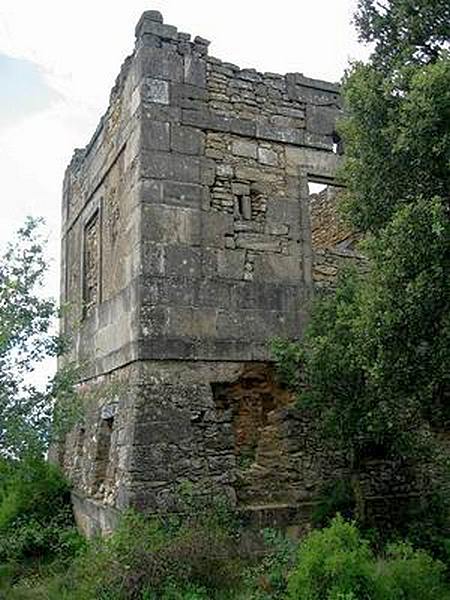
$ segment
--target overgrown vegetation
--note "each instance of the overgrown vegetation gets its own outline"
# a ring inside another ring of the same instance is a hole
[[[415,551],[409,544],[399,543],[388,546],[383,554],[377,558],[354,524],[346,522],[338,515],[328,528],[312,532],[299,547],[296,564],[288,578],[288,597],[294,600],[395,600],[402,598],[422,598],[426,600],[442,600],[449,597],[450,590],[444,580],[445,565],[433,559],[423,551]]]
[[[318,299],[313,308],[311,323],[301,346],[276,340],[274,351],[282,380],[299,394],[300,403],[315,413],[322,426],[322,437],[347,456],[357,518],[363,525],[366,515],[364,492],[360,482],[365,460],[374,456],[402,462],[433,464],[433,477],[440,487],[449,479],[442,445],[438,447],[429,428],[443,430],[449,425],[450,371],[450,218],[450,76],[448,3],[395,0],[384,2],[360,0],[356,21],[361,39],[375,43],[370,62],[353,64],[343,80],[345,116],[339,127],[346,148],[341,175],[347,189],[343,210],[353,229],[366,235],[361,247],[371,267],[365,276],[350,271],[342,274],[335,293]]]
[[[245,552],[245,532],[237,516],[223,502],[211,507],[187,503],[184,513],[159,518],[127,513],[115,533],[107,538],[84,541],[76,531],[69,501],[69,485],[56,469],[43,460],[50,441],[72,424],[78,411],[73,372],[63,370],[43,388],[30,383],[30,375],[43,358],[59,354],[64,344],[51,332],[57,305],[41,295],[45,272],[44,247],[37,221],[28,220],[0,262],[0,597],[9,600],[194,600],[215,599],[270,600],[442,600],[450,598],[450,542],[447,462],[431,431],[448,429],[450,421],[450,168],[450,60],[448,55],[450,14],[449,2],[420,0],[360,0],[355,20],[361,39],[374,45],[369,63],[352,65],[342,84],[347,115],[339,127],[346,148],[342,177],[347,189],[343,210],[352,227],[365,235],[362,249],[371,265],[364,277],[352,271],[343,273],[334,292],[317,300],[305,338],[300,345],[278,340],[273,345],[281,381],[299,394],[299,402],[320,421],[322,438],[348,458],[349,479],[330,483],[318,500],[314,518],[316,528],[298,543],[275,531],[264,531],[264,555],[257,558]],[[420,500],[405,507],[388,544],[384,531],[368,529],[366,502],[360,476],[366,459],[374,455],[418,465],[426,461],[432,476]]]
[[[130,512],[124,515],[116,531],[109,537],[86,542],[76,533],[71,516],[67,485],[54,468],[42,462],[24,466],[8,465],[0,498],[0,598],[11,600],[161,600],[291,600],[398,600],[402,598],[413,600],[442,600],[450,598],[450,587],[445,578],[445,566],[425,552],[403,542],[388,545],[375,553],[373,546],[361,536],[355,524],[338,515],[327,527],[313,531],[299,543],[269,529],[264,532],[265,554],[259,558],[245,552],[245,530],[237,517],[224,502],[217,502],[213,507],[190,502],[183,513],[161,518]]]
[[[40,596],[37,588],[42,587],[47,594],[45,579],[52,580],[56,573],[62,573],[73,558],[84,546],[85,542],[75,528],[70,502],[69,485],[62,477],[57,469],[40,458],[30,457],[23,460],[3,460],[0,466],[0,598],[46,598],[46,595]]]
[[[74,410],[76,394],[73,385],[76,371],[69,365],[52,378],[36,382],[36,370],[44,360],[55,357],[64,351],[64,340],[54,332],[58,310],[55,301],[43,295],[47,265],[45,257],[45,240],[42,234],[41,220],[30,218],[17,233],[13,243],[9,244],[0,261],[0,457],[42,456],[48,447],[52,435],[62,431],[69,422],[67,418]],[[55,420],[54,407],[56,397],[59,398],[58,414]]]

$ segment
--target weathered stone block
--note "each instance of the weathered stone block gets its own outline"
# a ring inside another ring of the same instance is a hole
[[[206,62],[203,60],[193,56],[185,56],[184,63],[184,81],[189,84],[203,88],[206,86]]]
[[[205,88],[199,87],[185,83],[171,83],[170,89],[171,95],[171,104],[174,106],[179,106],[184,109],[189,109],[204,110],[207,106],[206,102],[208,98],[207,90]]]
[[[153,242],[170,244],[175,243],[198,245],[200,241],[201,215],[200,211],[176,206],[170,206],[151,204],[147,204],[143,206],[142,225],[142,233],[145,237],[145,239]]]
[[[232,190],[233,194],[240,196],[249,196],[250,194],[250,186],[247,184],[245,184],[237,182],[233,182],[232,185]]]
[[[201,339],[216,336],[216,327],[217,313],[216,309],[202,307],[201,309],[195,308],[176,307],[170,309],[167,327],[167,334],[172,337],[188,337]]]
[[[171,128],[171,146],[172,150],[185,154],[200,155],[204,153],[205,141],[205,133],[194,128],[173,124]]]
[[[256,280],[269,281],[278,281],[301,282],[302,278],[302,267],[300,257],[292,257],[279,254],[262,254],[255,257],[254,271]]]
[[[325,106],[317,106],[309,104],[306,111],[307,119],[307,127],[308,131],[326,135],[331,135],[335,132],[336,126],[336,110],[337,109]]]
[[[325,151],[313,150],[309,148],[298,148],[287,146],[286,149],[287,173],[297,175],[300,169],[309,174],[332,178],[338,166],[341,159],[338,155]]]
[[[163,187],[163,203],[170,204],[193,208],[200,208],[202,204],[205,190],[203,186],[196,184],[192,184],[186,183],[165,181],[162,185]]]
[[[164,335],[168,316],[168,308],[159,306],[143,305],[141,309],[140,322],[140,331],[142,336],[147,337],[157,337]]]
[[[273,166],[278,166],[278,157],[276,152],[272,150],[265,148],[258,148],[258,160],[263,164]]]
[[[144,82],[142,89],[142,98],[143,102],[147,102],[156,103],[167,105],[169,104],[169,83],[161,79],[147,77]]]
[[[234,304],[234,292],[228,281],[225,281],[208,279],[203,281],[196,289],[195,305],[199,307],[204,307],[225,308],[230,310]]]
[[[270,223],[266,225],[265,232],[266,233],[270,235],[281,236],[287,236],[289,232],[289,225],[283,224],[274,223],[270,224]]]
[[[200,249],[189,246],[178,245],[172,244],[164,248],[164,267],[165,273],[169,276],[188,277],[197,279],[201,277],[202,267],[202,254]]]
[[[147,119],[144,114],[142,119],[141,140],[142,149],[149,150],[153,150],[170,151],[170,124],[158,121],[152,121]]]
[[[296,200],[288,198],[269,198],[267,202],[267,218],[266,227],[271,228],[275,228],[286,224],[289,228],[289,238],[295,240],[299,239],[301,224],[301,212],[299,200]]]
[[[190,279],[185,277],[165,276],[161,277],[154,274],[142,278],[141,284],[146,304],[160,306],[164,305],[181,306],[193,306],[196,300],[196,295],[195,290]]]
[[[141,253],[142,257],[141,273],[146,274],[154,274],[163,275],[165,271],[164,260],[164,246],[161,244],[157,244],[146,241],[142,243]]]
[[[161,203],[163,198],[163,183],[161,180],[145,179],[140,182],[139,188],[139,195],[142,202],[155,203]]]
[[[214,161],[210,159],[206,158],[202,158],[199,162],[200,166],[200,182],[207,186],[212,186],[215,180],[216,172],[216,165]]]
[[[209,247],[224,248],[225,244],[225,235],[233,233],[233,219],[232,215],[214,212],[202,212],[201,217],[201,222],[202,242],[205,246]]]
[[[214,131],[223,131],[225,132],[230,131],[231,118],[229,117],[215,114],[207,110],[198,110],[184,109],[182,112],[182,120],[184,124]]]
[[[278,252],[281,250],[280,241],[272,236],[268,235],[249,233],[239,233],[236,237],[236,247],[263,252]]]
[[[273,172],[263,171],[259,167],[241,166],[237,166],[235,169],[235,174],[236,178],[250,181],[261,182],[273,182],[279,180],[279,175]]]
[[[257,124],[256,131],[256,136],[261,139],[265,139],[288,144],[301,145],[304,140],[304,136],[303,132],[297,129],[277,127],[261,124]]]
[[[182,82],[184,79],[184,64],[183,57],[170,49],[164,48],[142,47],[138,53],[137,58],[141,76],[146,77],[150,77],[170,81]]]
[[[181,440],[191,440],[194,433],[190,426],[189,413],[182,411],[178,411],[170,410],[170,407],[165,406],[165,414],[158,420],[147,420],[137,422],[134,432],[135,445],[146,447],[165,442],[176,443]],[[145,451],[142,448],[141,452]]]
[[[143,151],[142,162],[142,175],[146,178],[170,180],[191,183],[200,183],[200,162],[198,158],[179,154]]]
[[[225,250],[217,252],[217,273],[218,277],[228,279],[242,279],[245,261],[245,252],[238,250]]]
[[[235,140],[232,144],[232,152],[234,155],[251,158],[257,158],[257,143],[243,140]]]
[[[233,133],[240,135],[252,137],[256,136],[256,124],[252,121],[243,119],[231,118],[229,126],[229,130]]]

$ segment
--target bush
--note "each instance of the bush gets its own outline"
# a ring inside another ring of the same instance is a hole
[[[245,572],[246,578],[245,587],[243,591],[243,598],[248,598],[252,600],[282,600],[286,597],[287,581],[288,574],[294,563],[297,549],[297,544],[277,530],[270,529],[266,529],[262,531],[265,544],[265,555],[254,564],[247,568]]]
[[[410,541],[413,546],[423,549],[434,557],[442,561],[447,567],[447,574],[450,575],[450,503],[447,491],[445,488],[442,490],[435,490],[429,496],[421,498],[420,502],[416,501],[411,501],[411,505],[404,515],[404,522],[400,523],[399,531],[400,535]]]
[[[288,597],[292,600],[450,600],[450,589],[445,582],[445,565],[421,550],[415,550],[407,542],[388,546],[385,556],[377,560],[366,541],[361,536],[356,526],[338,515],[326,529],[314,531],[300,544],[297,557],[297,563],[289,578],[288,589]]]
[[[355,511],[355,501],[353,492],[350,481],[346,479],[341,479],[325,484],[320,494],[312,515],[312,521],[314,526],[321,527],[328,525],[332,519],[339,513],[347,519],[353,518]]]
[[[82,542],[75,530],[74,525],[68,484],[55,467],[40,459],[32,459],[25,461],[4,463],[2,469],[4,475],[0,490],[0,562],[20,561],[33,558],[42,558],[57,554],[60,556],[71,555]]]
[[[345,521],[339,514],[332,522],[329,527],[320,531],[313,531],[301,544],[298,551],[297,564],[289,579],[288,590],[288,597],[294,600],[349,600],[353,597],[358,600],[374,599],[376,586],[373,556],[367,542],[361,539],[359,532],[355,525]]]
[[[378,580],[380,590],[379,595],[380,600],[448,600],[450,596],[450,590],[444,583],[445,566],[439,561],[435,560],[422,550],[415,550],[408,543],[398,543],[388,547],[386,560],[379,563]]]
[[[205,508],[180,516],[167,516],[163,519],[130,512],[123,516],[117,530],[108,538],[93,540],[88,546],[87,551],[76,560],[66,579],[61,595],[70,590],[70,599],[87,600],[94,598],[107,600],[168,598],[166,600],[211,598],[215,589],[232,589],[238,584],[240,571],[236,551],[237,526],[229,512],[221,506],[209,510]]]

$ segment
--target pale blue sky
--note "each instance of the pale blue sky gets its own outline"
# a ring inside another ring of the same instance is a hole
[[[211,39],[210,54],[241,66],[282,73],[297,71],[318,78],[339,80],[349,59],[362,57],[367,53],[356,43],[356,36],[350,21],[357,0],[280,0],[276,2],[246,0],[130,0],[123,2],[96,0],[69,2],[62,0],[2,0],[0,7],[0,194],[0,244],[12,234],[27,214],[45,217],[48,223],[50,244],[49,249],[53,262],[47,289],[57,296],[58,282],[60,196],[64,170],[74,147],[84,146],[91,136],[101,115],[105,111],[110,90],[124,57],[132,51],[135,25],[143,10],[156,9],[162,11],[166,23],[176,25],[179,30]]]
[[[16,58],[0,53],[0,81],[2,85],[0,97],[0,127],[13,126],[15,122],[47,108],[58,99],[58,94],[48,84],[40,66],[25,58]]]

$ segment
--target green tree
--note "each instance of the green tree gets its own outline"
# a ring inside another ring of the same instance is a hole
[[[359,0],[355,19],[360,41],[368,43],[374,42],[374,51],[371,62],[378,67],[389,72],[397,65],[402,66],[412,64],[425,64],[436,61],[441,55],[443,49],[447,48],[450,36],[450,6],[447,0]]]
[[[55,397],[59,394],[67,399],[74,394],[70,367],[42,385],[36,385],[36,371],[43,360],[57,355],[63,348],[62,340],[54,333],[57,310],[56,303],[43,294],[47,266],[45,258],[45,241],[40,231],[42,220],[29,218],[18,231],[14,241],[9,243],[0,261],[0,456],[19,457],[29,453],[42,454],[48,445],[52,428],[52,418]]]
[[[353,228],[366,234],[363,249],[370,262],[370,270],[364,278],[351,273],[342,276],[335,295],[317,300],[306,337],[300,348],[277,342],[275,352],[280,371],[299,393],[302,401],[318,414],[331,445],[340,447],[348,454],[359,517],[364,518],[364,500],[359,483],[363,459],[375,451],[389,456],[422,458],[432,452],[433,444],[427,432],[427,423],[442,427],[449,414],[450,378],[450,227],[449,215],[450,181],[450,61],[445,47],[448,43],[448,19],[444,24],[443,15],[449,12],[448,3],[401,0],[382,3],[371,0],[362,0],[356,18],[361,40],[374,42],[374,52],[368,64],[357,63],[350,68],[343,81],[345,116],[339,128],[346,148],[341,176],[347,188],[344,211]]]

